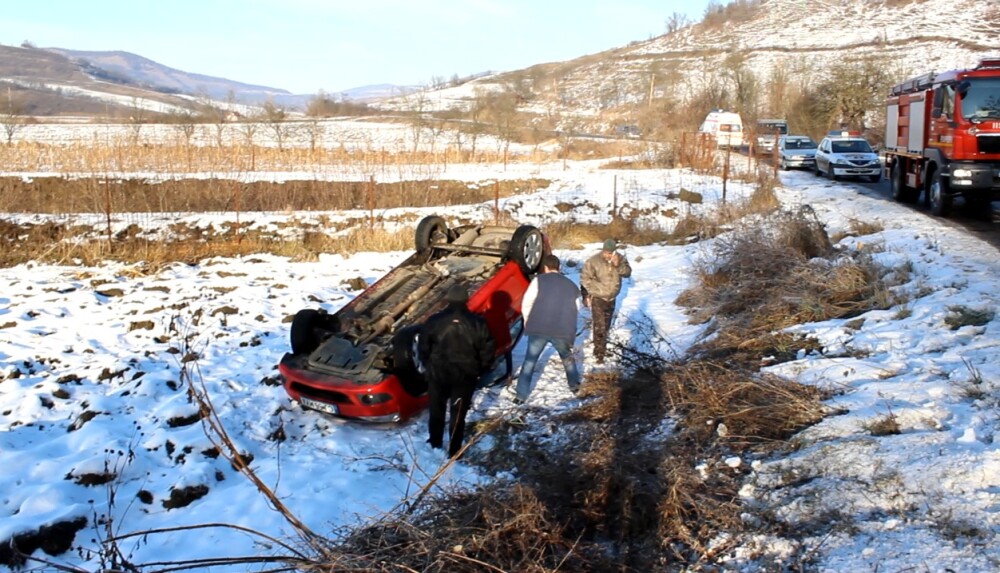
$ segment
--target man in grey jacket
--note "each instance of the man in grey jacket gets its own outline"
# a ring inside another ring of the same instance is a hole
[[[526,355],[517,382],[515,404],[526,401],[531,391],[531,381],[540,355],[547,345],[551,344],[560,356],[566,373],[570,390],[577,393],[581,382],[581,376],[573,354],[573,345],[575,340],[580,292],[576,284],[559,272],[560,262],[556,256],[549,254],[542,259],[542,272],[532,279],[522,299],[522,312],[525,321],[524,332],[528,335]]]
[[[608,331],[612,322],[616,299],[620,291],[622,279],[630,277],[632,270],[626,257],[617,251],[617,243],[612,239],[606,239],[600,252],[594,255],[586,261],[581,272],[581,282],[584,306],[591,308],[592,316],[593,346],[593,354],[597,364],[603,364],[606,353]]]

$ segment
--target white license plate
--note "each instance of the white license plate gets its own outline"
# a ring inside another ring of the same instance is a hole
[[[299,399],[301,406],[312,409],[333,415],[338,415],[339,413],[338,407],[335,405],[305,397],[304,396]]]

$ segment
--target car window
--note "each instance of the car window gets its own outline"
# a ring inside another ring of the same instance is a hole
[[[850,140],[846,141],[837,141],[832,143],[832,149],[834,153],[871,153],[873,152],[870,146],[866,141],[856,140]]]
[[[814,141],[810,140],[788,140],[786,143],[786,148],[793,149],[814,149],[818,146]]]

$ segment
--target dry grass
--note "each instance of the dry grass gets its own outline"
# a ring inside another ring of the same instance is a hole
[[[866,257],[838,258],[823,227],[810,211],[800,211],[793,213],[781,213],[752,225],[747,224],[718,239],[710,256],[695,266],[696,285],[681,294],[677,302],[691,309],[692,321],[701,323],[714,318],[720,322],[739,324],[739,338],[718,337],[704,347],[738,349],[734,344],[765,338],[783,328],[796,324],[857,315],[874,308],[889,308],[895,302],[881,279],[883,270]]]
[[[244,256],[256,253],[269,253],[301,260],[314,260],[321,253],[350,253],[362,251],[388,252],[412,249],[414,232],[409,228],[391,231],[383,227],[380,222],[371,227],[366,221],[357,220],[342,231],[335,227],[306,230],[299,236],[288,237],[271,232],[233,227],[220,230],[180,225],[173,225],[174,238],[168,240],[144,238],[128,231],[136,231],[132,227],[108,239],[89,227],[70,227],[56,223],[32,224],[16,224],[0,222],[0,266],[14,266],[31,261],[54,263],[74,262],[88,266],[111,260],[129,263],[141,263],[149,268],[157,268],[175,262],[194,264],[207,258]]]
[[[771,377],[754,375],[705,363],[664,365],[659,372],[641,370],[634,376],[609,371],[586,377],[582,404],[554,419],[531,417],[531,423],[486,423],[495,443],[488,453],[465,458],[492,473],[518,476],[516,482],[501,480],[474,491],[431,498],[411,516],[395,515],[343,537],[336,550],[343,556],[337,563],[374,571],[453,571],[550,572],[555,570],[584,572],[677,570],[710,565],[730,547],[729,543],[745,529],[737,494],[742,474],[715,461],[703,474],[696,467],[734,454],[747,447],[773,446],[823,416],[820,391]],[[675,416],[677,429],[665,432],[662,425]]]
[[[114,214],[132,213],[246,212],[334,211],[339,210],[380,210],[404,207],[448,206],[488,202],[521,194],[529,194],[548,187],[551,181],[543,179],[500,180],[473,182],[431,178],[384,183],[374,179],[347,181],[295,180],[278,183],[267,181],[244,182],[224,179],[174,179],[152,182],[142,179],[38,177],[28,180],[18,177],[0,178],[0,210],[5,212],[67,214],[98,212]]]
[[[664,382],[671,407],[684,414],[684,425],[695,440],[706,443],[717,437],[733,447],[744,447],[760,442],[783,441],[804,427],[818,422],[826,412],[820,401],[824,396],[820,390],[773,376],[762,375],[705,362],[688,364],[685,368],[666,372]]]
[[[547,225],[544,230],[553,248],[564,249],[580,249],[584,244],[593,243],[598,243],[608,238],[613,238],[624,244],[635,245],[646,245],[659,243],[670,240],[672,235],[655,224],[644,221],[640,216],[628,218],[615,218],[609,223],[599,223],[581,222],[573,220],[564,220]]]

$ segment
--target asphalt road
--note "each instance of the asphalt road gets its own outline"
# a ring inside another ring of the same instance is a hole
[[[910,206],[913,210],[921,213],[925,216],[937,219],[941,223],[964,231],[989,243],[1000,251],[1000,202],[994,202],[992,211],[987,214],[969,212],[965,210],[961,199],[957,199],[950,215],[945,218],[936,217],[930,213],[927,207],[923,202]],[[884,178],[876,184],[863,181],[843,180],[838,183],[864,189],[863,193],[891,202],[896,202],[892,197],[889,181]],[[762,159],[762,164],[769,161]]]
[[[910,207],[928,217],[934,218],[944,224],[960,229],[989,243],[1000,251],[1000,202],[994,202],[990,213],[978,213],[970,212],[965,209],[961,199],[956,199],[954,207],[948,217],[942,218],[931,214],[921,198],[921,202]],[[879,183],[856,182],[852,181],[848,183],[866,188],[873,195],[890,202],[896,202],[892,197],[889,181],[883,178]]]

